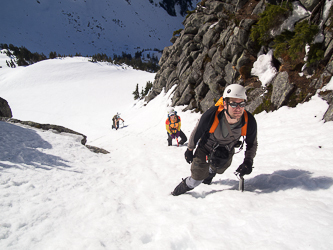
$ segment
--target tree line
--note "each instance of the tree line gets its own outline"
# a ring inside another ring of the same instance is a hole
[[[144,50],[135,52],[134,57],[130,54],[124,52],[120,55],[114,54],[113,57],[110,57],[105,54],[101,54],[99,53],[92,56],[90,62],[109,62],[115,64],[125,64],[131,66],[135,69],[151,72],[157,72],[160,68],[158,64],[158,58],[154,56],[147,55],[144,61],[142,59]],[[33,53],[23,46],[19,47],[15,46],[12,44],[6,45],[8,44],[0,44],[0,49],[7,49],[7,56],[11,58],[16,57],[16,63],[12,59],[6,63],[8,67],[27,66],[43,60],[49,59],[53,59],[59,57],[64,57],[68,56],[72,57],[74,55],[61,55],[54,51],[50,52],[48,58],[42,53]],[[76,53],[75,56],[81,56],[81,54]],[[154,51],[162,52],[156,49],[155,48]]]
[[[16,58],[16,64],[15,64],[12,59],[8,62],[7,60],[7,66],[12,67],[16,67],[16,65],[21,66],[25,66],[47,59],[47,58],[44,54],[40,54],[36,52],[32,54],[29,50],[24,47],[17,47],[12,44],[6,45],[8,44],[0,44],[0,48],[2,49],[6,49],[7,51],[7,57],[11,57],[15,56]]]
[[[142,56],[144,51],[138,51],[140,52],[136,52],[134,57],[130,54],[123,52],[122,51],[122,55],[118,55],[114,54],[113,57],[110,57],[105,54],[100,54],[100,53],[93,55],[91,61],[94,62],[101,61],[108,62],[121,65],[121,64],[125,64],[134,68],[135,69],[141,70],[149,72],[156,72],[158,71],[160,67],[158,64],[158,58],[154,56],[147,55],[147,57],[145,61],[142,60]]]

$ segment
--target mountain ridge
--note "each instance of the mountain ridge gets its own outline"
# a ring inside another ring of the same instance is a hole
[[[32,51],[47,54],[53,51],[62,54],[73,54],[77,53],[89,56],[99,53],[104,53],[108,55],[119,54],[123,52],[134,54],[138,50],[158,49],[162,51],[164,47],[171,45],[170,39],[173,31],[181,28],[184,17],[180,15],[171,17],[156,1],[136,2],[123,0],[119,1],[106,0],[97,4],[90,0],[75,0],[68,2],[61,1],[39,0],[32,2],[21,2],[14,0],[10,2],[4,2],[1,9],[2,23],[0,30],[0,42],[25,47]],[[192,1],[193,7],[200,1]]]

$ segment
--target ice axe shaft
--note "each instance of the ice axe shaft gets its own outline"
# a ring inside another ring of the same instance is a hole
[[[243,176],[239,176],[239,191],[243,192],[244,190],[244,177]]]
[[[235,174],[239,180],[239,191],[243,192],[244,190],[244,177],[237,172],[235,172]]]

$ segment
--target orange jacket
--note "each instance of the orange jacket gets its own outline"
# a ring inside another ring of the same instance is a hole
[[[180,117],[176,115],[174,120],[171,120],[170,116],[166,121],[165,124],[166,124],[166,128],[167,132],[171,135],[171,134],[176,133],[176,132],[181,130],[181,119]]]

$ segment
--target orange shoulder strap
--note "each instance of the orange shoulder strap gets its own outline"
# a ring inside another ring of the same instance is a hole
[[[222,97],[216,102],[215,106],[219,106],[219,107],[215,114],[214,121],[209,131],[209,133],[214,133],[219,123],[218,114],[224,109],[223,102],[223,97]],[[245,123],[242,128],[241,130],[241,134],[242,136],[246,136],[247,130],[248,119],[248,115],[245,109],[244,112]]]
[[[248,115],[245,109],[244,112],[245,123],[242,128],[241,130],[241,134],[242,136],[246,136],[247,131],[248,119]]]
[[[215,114],[214,121],[209,131],[209,133],[214,133],[214,132],[217,127],[219,123],[218,114],[224,109],[223,102],[223,97],[222,97],[216,102],[215,106],[219,106],[218,109]]]

